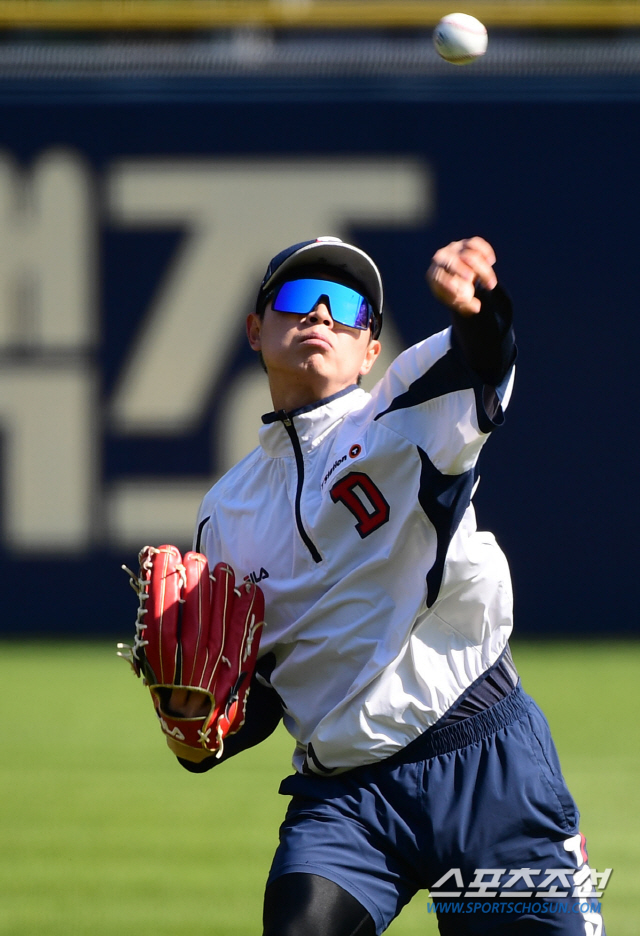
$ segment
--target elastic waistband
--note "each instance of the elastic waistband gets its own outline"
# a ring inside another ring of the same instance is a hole
[[[452,752],[479,741],[491,735],[517,720],[525,711],[530,698],[519,683],[509,694],[489,708],[459,722],[440,728],[430,728],[400,751],[388,758],[384,763],[391,764],[409,763]]]

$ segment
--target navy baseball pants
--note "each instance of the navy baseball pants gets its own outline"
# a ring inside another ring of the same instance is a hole
[[[444,728],[430,730],[389,759],[328,778],[297,774],[282,781],[280,793],[292,795],[268,882],[272,894],[287,882],[305,880],[298,875],[313,875],[329,883],[323,899],[330,909],[331,893],[345,896],[345,911],[361,907],[370,915],[377,934],[381,934],[417,891],[428,887],[442,936],[561,936],[605,936],[597,897],[592,896],[584,839],[579,835],[579,813],[564,781],[546,719],[533,700],[519,686],[489,709]],[[356,912],[352,932],[368,932],[365,912],[361,925]]]

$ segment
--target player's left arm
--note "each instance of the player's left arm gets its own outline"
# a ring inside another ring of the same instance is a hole
[[[514,362],[516,353],[512,322],[512,308],[510,299],[498,281],[494,268],[496,257],[492,247],[484,238],[474,237],[453,242],[437,251],[427,272],[427,280],[435,297],[451,310],[453,342],[468,366],[490,387],[497,387],[504,379]]]
[[[134,672],[149,689],[160,726],[170,748],[182,761],[200,765],[206,761],[222,759],[227,739],[240,731],[245,724],[250,689],[254,686],[261,632],[264,625],[264,597],[260,588],[252,582],[236,583],[234,569],[222,561],[210,569],[206,555],[193,551],[183,554],[174,546],[166,544],[159,547],[146,546],[139,553],[139,572],[129,572],[131,584],[139,597],[133,644],[118,644],[118,654],[129,662]],[[252,744],[251,734],[245,738],[244,747]]]
[[[282,703],[277,693],[259,677],[262,662],[258,660],[257,671],[253,675],[245,709],[245,722],[237,732],[226,739],[222,754],[218,757],[206,751],[200,752],[186,746],[172,738],[166,737],[168,746],[183,767],[193,773],[205,772],[243,751],[264,741],[275,731],[282,719],[283,711]],[[185,690],[174,690],[170,703],[182,717],[197,717],[205,713],[206,705],[198,693]]]

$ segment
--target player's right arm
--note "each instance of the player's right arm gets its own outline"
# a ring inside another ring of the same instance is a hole
[[[512,327],[512,311],[510,299],[497,281],[493,268],[495,256],[491,247],[481,237],[452,243],[435,254],[427,276],[434,293],[451,311],[451,327],[405,350],[394,362],[372,393],[376,419],[417,446],[443,475],[458,475],[472,469],[484,443],[494,428],[503,422],[503,411],[509,400],[516,351]]]
[[[435,253],[426,276],[434,297],[450,309],[454,342],[465,363],[491,388],[501,384],[515,360],[515,343],[512,328],[512,309],[510,299],[499,284],[493,267],[496,261],[494,250],[483,238],[476,237],[465,240],[453,242]]]

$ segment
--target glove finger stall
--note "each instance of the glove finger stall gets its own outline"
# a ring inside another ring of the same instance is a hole
[[[141,554],[141,579],[145,572],[148,582],[148,599],[146,605],[145,631],[144,635],[146,643],[145,654],[148,663],[156,677],[154,683],[165,685],[180,683],[179,636],[181,613],[181,602],[184,579],[184,570],[181,553],[175,546],[165,545],[158,548],[146,547]]]
[[[224,563],[217,563],[210,577],[211,595],[210,615],[207,621],[207,653],[199,683],[202,688],[218,697],[216,686],[218,669],[229,665],[225,656],[224,649],[232,621],[234,628],[238,624],[233,618],[235,576],[231,567]]]
[[[211,586],[208,563],[204,555],[194,552],[187,552],[184,557],[185,582],[182,611],[181,638],[182,665],[180,682],[186,686],[202,688],[201,681],[203,665],[207,658],[208,626],[211,610]]]
[[[261,590],[251,582],[244,582],[234,591],[230,616],[234,626],[226,629],[220,667],[214,688],[215,697],[221,702],[207,721],[207,726],[215,720],[217,734],[222,737],[235,732],[242,726],[251,676],[254,669],[259,647],[260,632],[264,619],[264,597]]]

